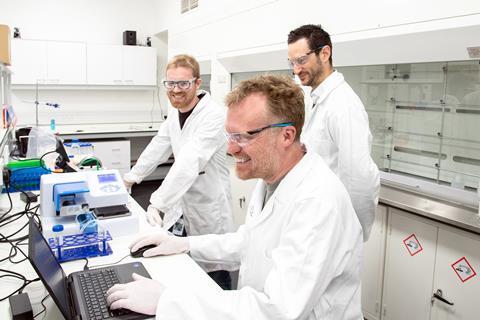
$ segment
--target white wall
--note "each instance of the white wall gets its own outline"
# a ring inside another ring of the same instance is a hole
[[[123,30],[133,30],[137,31],[137,43],[145,44],[147,35],[154,39],[160,25],[158,15],[160,4],[166,0],[51,0],[0,0],[0,23],[19,28],[23,39],[32,39],[66,41],[79,41],[89,43],[114,44],[119,45],[123,43]],[[41,124],[48,124],[51,118],[55,118],[58,124],[134,122],[160,121],[161,111],[154,91],[125,90],[88,90],[83,88],[72,90],[47,90],[40,88],[39,101],[52,101],[62,104],[60,110],[42,106],[39,111]],[[13,90],[12,102],[18,116],[20,124],[33,124],[35,120],[34,105],[25,101],[35,101],[35,90]],[[152,40],[153,46],[158,42]],[[166,49],[161,47],[156,51]]]
[[[321,24],[332,35],[334,62],[337,66],[413,62],[457,60],[469,60],[465,46],[480,46],[480,0],[462,0],[453,2],[449,0],[365,0],[361,1],[347,0],[328,1],[308,0],[289,1],[285,0],[200,0],[198,8],[180,16],[179,10],[166,12],[169,22],[169,56],[181,53],[190,53],[206,63],[211,61],[212,75],[212,94],[219,103],[228,89],[222,81],[232,72],[286,69],[286,40],[288,32],[294,28],[306,23]],[[165,12],[159,11],[161,21]],[[223,65],[223,69],[218,66],[217,62]]]

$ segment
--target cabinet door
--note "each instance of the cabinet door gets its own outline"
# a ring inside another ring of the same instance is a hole
[[[47,45],[45,41],[27,40],[22,40],[16,39],[12,41],[12,64],[11,68],[12,72],[12,84],[34,84],[38,81],[42,84],[46,78],[47,80]]]
[[[99,158],[102,163],[103,168],[108,169],[115,169],[119,170],[122,176],[130,170],[130,140],[120,140],[118,141],[96,141],[92,142],[94,149],[94,155]]]
[[[156,85],[156,68],[156,50],[150,47],[128,46],[123,46],[123,81],[125,85]]]
[[[364,245],[364,254],[362,270],[362,309],[365,318],[369,320],[376,320],[380,319],[381,300],[382,290],[382,284],[384,269],[385,249],[387,222],[387,208],[379,204],[376,209],[375,219],[369,239]]]
[[[395,209],[389,209],[389,216],[385,270],[382,319],[386,320],[423,319],[429,319],[431,306],[430,300],[432,288],[436,249],[437,227],[430,224],[424,219]]]
[[[433,289],[431,295],[439,289],[442,291],[443,297],[455,305],[450,305],[438,299],[433,300],[432,314],[431,319],[442,320],[479,319],[479,309],[480,279],[479,275],[480,271],[480,238],[471,234],[467,234],[457,230],[453,231],[439,228],[437,255],[435,267],[435,277]]]
[[[122,54],[122,46],[114,45],[89,45],[87,47],[87,83],[97,85],[121,85],[123,76]]]
[[[55,42],[47,42],[47,73],[48,77],[47,82],[49,84],[60,84],[75,85],[86,84],[86,46],[84,43],[66,42]]]
[[[233,212],[234,217],[235,229],[236,229],[245,222],[245,217],[247,212],[247,208],[251,198],[252,193],[258,179],[243,180],[239,179],[236,174],[235,169],[235,162],[233,157],[227,155],[227,165],[229,169],[230,173],[230,178],[232,198],[233,204],[232,202]]]

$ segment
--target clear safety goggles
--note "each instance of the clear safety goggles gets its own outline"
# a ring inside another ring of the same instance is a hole
[[[288,59],[288,62],[291,69],[292,69],[296,66],[301,66],[306,64],[308,60],[310,54],[321,50],[326,45],[322,45],[313,50],[308,51],[307,53],[299,57],[291,59]]]
[[[176,87],[181,90],[186,90],[190,89],[192,85],[196,80],[198,78],[193,78],[189,80],[180,80],[176,81],[172,80],[163,80],[163,84],[166,89],[168,90],[172,90]]]
[[[291,126],[295,123],[291,122],[285,122],[283,123],[278,123],[269,125],[259,128],[239,133],[227,133],[225,134],[229,142],[233,142],[239,145],[240,146],[244,146],[251,142],[253,139],[257,137],[259,133],[270,128]]]

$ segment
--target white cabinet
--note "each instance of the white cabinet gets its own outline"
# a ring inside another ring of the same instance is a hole
[[[156,50],[150,47],[107,45],[89,45],[87,47],[87,80],[88,84],[101,85],[145,85],[152,86],[156,85]]]
[[[257,179],[243,180],[238,178],[235,172],[235,162],[233,157],[227,155],[227,165],[229,169],[230,173],[230,181],[231,185],[232,201],[233,213],[234,217],[235,229],[237,229],[240,225],[244,224],[248,205],[250,201],[252,192],[258,180]]]
[[[37,83],[55,85],[80,85],[86,83],[86,43],[74,42],[40,41],[36,40],[14,40],[12,43],[12,84],[33,84]]]
[[[387,320],[422,319],[429,319],[431,307],[430,299],[432,290],[436,250],[437,232],[438,228],[427,220],[396,209],[389,209],[389,217],[385,266],[384,288],[382,312],[382,319]]]
[[[369,240],[364,245],[362,272],[362,310],[365,318],[369,320],[379,320],[381,315],[382,283],[384,267],[387,221],[387,208],[382,205],[377,205],[375,218]]]
[[[91,141],[94,148],[94,155],[101,161],[103,169],[118,169],[122,176],[130,170],[130,140],[119,140],[117,141]]]
[[[437,255],[435,266],[435,275],[432,295],[440,289],[445,299],[454,304],[451,305],[438,299],[433,300],[432,307],[431,320],[442,320],[478,319],[479,308],[480,282],[480,237],[458,230],[452,228],[440,227],[438,235]]]

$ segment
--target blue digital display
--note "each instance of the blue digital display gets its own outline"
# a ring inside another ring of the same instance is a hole
[[[100,174],[102,175],[98,175],[98,180],[100,183],[115,182],[117,181],[116,175],[114,174]]]

